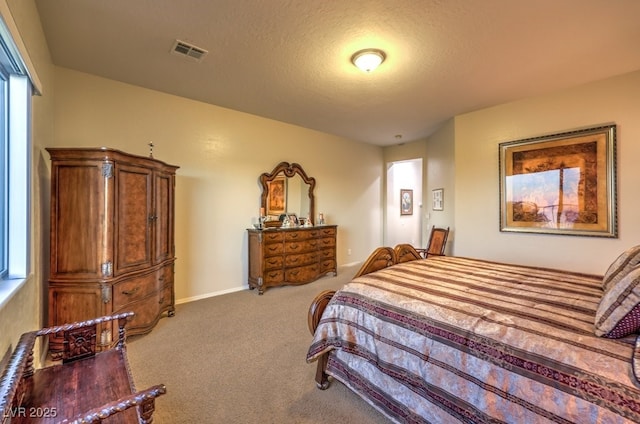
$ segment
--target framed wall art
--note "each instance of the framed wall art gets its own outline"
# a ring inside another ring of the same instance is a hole
[[[438,211],[442,211],[444,206],[444,189],[440,188],[441,189],[436,189],[432,190],[432,209]]]
[[[278,215],[284,213],[286,209],[286,202],[287,182],[285,176],[279,176],[268,183],[268,187],[267,210],[268,208],[267,214],[272,215]]]
[[[413,189],[401,189],[400,197],[401,203],[401,215],[413,215]]]
[[[500,231],[610,237],[617,237],[616,158],[616,125],[610,124],[596,127],[575,130],[557,134],[507,142],[499,144],[500,202]]]

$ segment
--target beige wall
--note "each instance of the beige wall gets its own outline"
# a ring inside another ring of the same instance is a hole
[[[629,247],[640,244],[640,197],[637,192],[640,181],[640,167],[637,163],[640,151],[640,71],[540,97],[506,104],[455,117],[455,254],[602,274],[617,255]],[[610,122],[617,123],[619,239],[534,234],[504,233],[499,232],[498,143],[515,140]]]
[[[426,238],[432,226],[445,228],[449,227],[450,231],[445,248],[445,254],[449,255],[453,254],[456,236],[455,215],[456,206],[455,199],[456,186],[455,181],[455,139],[454,120],[450,119],[438,131],[429,138],[427,145],[427,157],[426,174],[427,184],[425,190],[425,211],[428,215],[425,226]],[[432,193],[433,189],[443,189],[443,210],[435,212],[432,208]]]
[[[53,82],[52,64],[35,5],[32,0],[8,0],[7,4],[43,86],[44,96],[33,96],[32,113],[33,164],[32,177],[33,196],[31,198],[31,273],[27,281],[0,311],[0,358],[15,347],[15,344],[22,333],[42,327],[45,322],[44,300],[45,296],[44,282],[48,273],[48,259],[43,259],[48,239],[48,216],[49,183],[48,170],[42,152],[42,147],[51,144],[53,137]]]
[[[316,178],[316,212],[323,212],[328,223],[338,224],[338,265],[361,261],[381,242],[382,148],[345,139],[287,124],[101,78],[58,67],[55,71],[56,91],[54,144],[58,146],[105,146],[147,156],[149,140],[154,142],[154,157],[179,166],[176,187],[176,298],[182,301],[247,287],[247,229],[259,212],[259,174],[270,171],[281,161],[298,162],[309,176]]]

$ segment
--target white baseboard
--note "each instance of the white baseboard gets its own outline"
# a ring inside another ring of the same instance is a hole
[[[249,289],[242,285],[241,287],[237,287],[219,291],[213,292],[208,293],[196,296],[180,299],[176,299],[175,303],[178,304],[188,303],[194,301],[226,294],[244,290]]]
[[[187,303],[199,300],[231,293],[240,291],[244,290],[248,290],[248,286],[243,285],[238,287],[223,290],[204,294],[186,298],[176,299],[176,305],[179,304]],[[338,271],[340,271],[340,268],[349,267],[363,264],[361,261],[351,262],[352,263],[343,264],[338,267]]]

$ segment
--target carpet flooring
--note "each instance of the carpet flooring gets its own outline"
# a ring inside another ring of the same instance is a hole
[[[152,332],[144,336],[130,337],[127,343],[129,359],[136,387],[142,389],[155,384],[164,383],[168,393],[157,399],[153,424],[222,423],[246,424],[257,423],[355,423],[386,424],[389,420],[339,382],[334,381],[328,390],[323,391],[316,388],[314,378],[316,366],[305,362],[306,353],[312,337],[307,327],[307,311],[312,300],[321,290],[336,290],[352,278],[359,266],[340,268],[336,277],[324,277],[310,284],[267,289],[261,297],[255,290],[246,290],[178,305],[175,316],[162,318]]]

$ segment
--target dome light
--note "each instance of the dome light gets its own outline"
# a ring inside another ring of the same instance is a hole
[[[357,52],[352,56],[351,60],[354,65],[363,71],[369,73],[376,69],[381,63],[385,60],[386,56],[384,52],[380,50],[376,49],[365,49]]]

